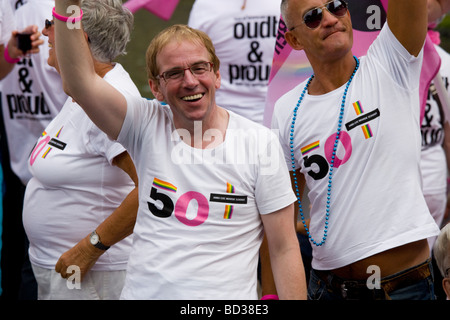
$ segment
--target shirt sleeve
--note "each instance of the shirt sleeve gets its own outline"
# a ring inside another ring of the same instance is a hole
[[[103,132],[92,122],[88,131],[88,139],[89,139],[88,143],[87,148],[91,149],[92,152],[100,155],[105,157],[108,161],[111,166],[115,157],[126,151],[126,149],[119,143],[111,139]]]
[[[268,134],[260,136],[261,140],[267,142],[266,147],[261,148],[260,159],[260,168],[258,177],[256,181],[255,191],[255,195],[258,208],[261,214],[269,214],[284,208],[294,202],[296,198],[291,186],[290,176],[286,165],[281,147],[276,134],[268,130]]]
[[[9,2],[4,0],[0,0],[1,5],[0,8],[0,45],[2,44],[6,45],[6,44],[9,40],[11,36],[11,32],[15,29],[14,14],[11,6]]]
[[[143,135],[150,134],[148,128],[156,125],[157,122],[161,120],[161,115],[163,106],[155,99],[149,100],[145,98],[132,96],[128,95],[124,95],[127,102],[127,112],[119,134],[117,140],[120,143],[133,155],[139,150],[142,142]]]
[[[407,90],[414,90],[419,87],[423,56],[423,48],[417,57],[414,56],[409,53],[398,40],[389,28],[388,23],[386,23],[380,33],[378,37],[370,47],[367,54],[367,59],[371,61],[379,68],[383,68],[399,86]]]

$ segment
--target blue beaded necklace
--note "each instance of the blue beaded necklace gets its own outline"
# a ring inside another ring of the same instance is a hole
[[[327,238],[329,223],[330,210],[332,181],[333,173],[334,161],[339,140],[345,107],[346,99],[349,87],[359,67],[359,62],[358,58],[354,56],[356,62],[356,66],[349,80],[346,85],[343,96],[340,109],[337,131],[336,138],[334,145],[329,172],[328,179],[327,201],[325,222],[323,238],[321,242],[318,242],[312,237],[306,224],[301,202],[296,173],[295,172],[295,168],[294,145],[293,145],[295,125],[298,110],[311,82],[314,77],[314,73],[308,80],[300,96],[297,104],[293,112],[290,134],[290,148],[293,173],[293,178],[295,186],[295,192],[297,197],[301,219],[310,240],[315,246],[322,246],[325,242]]]

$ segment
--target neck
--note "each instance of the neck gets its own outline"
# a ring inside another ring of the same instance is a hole
[[[175,123],[176,129],[182,129],[178,131],[182,140],[187,144],[194,148],[203,149],[212,149],[224,142],[229,120],[229,113],[224,109],[219,107],[215,107],[211,114],[200,120],[190,121],[189,124],[181,126]],[[183,129],[185,130],[183,135]]]
[[[94,67],[95,71],[99,76],[103,78],[106,74],[107,73],[114,68],[114,64],[112,63],[104,63],[94,60]]]
[[[312,95],[320,95],[325,94],[334,90],[340,87],[346,83],[349,79],[353,72],[356,66],[356,61],[351,53],[344,58],[336,61],[328,62],[323,62],[314,64],[313,68],[315,76],[311,83],[309,88],[308,93]]]

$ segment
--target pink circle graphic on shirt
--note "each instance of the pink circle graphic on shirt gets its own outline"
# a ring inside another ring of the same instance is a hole
[[[334,168],[338,168],[341,165],[347,162],[351,156],[352,152],[352,147],[351,138],[347,132],[341,130],[340,137],[340,142],[344,148],[345,152],[344,156],[341,160],[336,153],[334,161]],[[337,132],[328,138],[325,144],[324,150],[327,161],[331,164],[334,146],[336,140]]]
[[[32,166],[42,150],[45,148],[50,140],[50,136],[48,134],[47,136],[42,139],[42,140],[38,142],[36,146],[33,150],[30,156],[30,165]]]
[[[177,201],[175,207],[175,215],[177,219],[185,225],[194,227],[200,225],[205,222],[208,217],[209,213],[209,206],[208,201],[205,196],[197,192],[191,191],[182,195]],[[192,200],[196,200],[198,205],[198,209],[196,217],[192,219],[187,218],[187,210],[189,205]]]

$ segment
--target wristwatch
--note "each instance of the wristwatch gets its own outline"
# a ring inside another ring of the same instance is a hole
[[[105,246],[100,240],[100,238],[98,234],[97,234],[95,230],[91,233],[90,238],[90,243],[95,247],[102,250],[106,250],[105,251],[110,248],[109,246]]]

